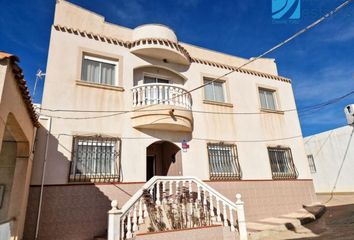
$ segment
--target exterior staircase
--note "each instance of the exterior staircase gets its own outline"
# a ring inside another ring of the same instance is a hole
[[[164,177],[156,176],[151,179],[127,201],[121,209],[117,209],[117,202],[112,200],[112,208],[109,212],[108,225],[108,240],[112,240],[139,239],[143,240],[154,239],[199,239],[203,240],[214,239],[238,239],[243,240],[247,239],[247,233],[244,216],[243,203],[240,194],[236,195],[237,201],[234,203],[202,181],[194,177]],[[96,240],[105,239],[105,237],[96,238]]]

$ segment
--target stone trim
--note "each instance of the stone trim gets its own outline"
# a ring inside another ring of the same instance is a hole
[[[211,61],[192,57],[192,62],[194,62],[202,64],[211,66],[225,69],[247,74],[254,75],[259,77],[263,77],[267,78],[281,81],[289,83],[291,83],[291,80],[287,78],[270,74],[247,69],[243,68],[239,69],[238,67],[220,63],[213,62]]]
[[[78,86],[82,86],[94,88],[97,88],[111,90],[123,92],[124,90],[124,88],[119,86],[101,84],[93,83],[81,80],[76,80],[76,85]]]
[[[225,107],[233,108],[233,104],[231,103],[225,102],[221,102],[209,100],[204,99],[203,102],[204,104],[208,104],[213,105]]]
[[[158,44],[170,47],[171,48],[176,50],[186,57],[189,61],[190,63],[191,59],[191,58],[188,52],[184,47],[177,43],[171,41],[167,39],[155,38],[145,38],[147,39],[142,39],[136,40],[130,43],[129,48],[132,48],[140,45],[151,44]]]
[[[145,39],[141,39],[134,41],[125,41],[114,38],[101,35],[76,29],[69,27],[57,25],[53,25],[54,29],[58,31],[65,32],[88,38],[93,39],[97,41],[106,42],[110,44],[118,45],[129,49],[135,46],[142,44],[146,44],[148,42],[169,46],[175,49],[183,54],[188,59],[192,62],[225,69],[246,74],[257,76],[280,81],[288,83],[292,83],[290,79],[284,77],[252,70],[241,68],[243,69],[239,69],[238,67],[216,62],[211,61],[199,58],[191,57],[188,52],[184,47],[179,44],[166,39],[151,38]]]

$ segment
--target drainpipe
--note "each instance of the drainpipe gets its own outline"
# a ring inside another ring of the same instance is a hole
[[[49,119],[49,124],[47,132],[45,150],[45,152],[43,164],[41,181],[40,196],[38,210],[35,235],[35,240],[38,239],[39,228],[39,224],[41,215],[42,205],[43,194],[45,177],[46,170],[46,166],[48,154],[48,149],[50,133],[51,133],[52,118],[50,116]]]

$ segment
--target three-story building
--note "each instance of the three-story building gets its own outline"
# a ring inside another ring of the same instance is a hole
[[[30,239],[37,227],[41,239],[59,239],[61,235],[69,239],[86,239],[102,233],[107,229],[107,211],[110,207],[110,200],[117,199],[120,206],[152,176],[196,176],[232,200],[238,191],[243,195],[247,221],[283,214],[315,201],[314,189],[305,153],[299,121],[290,80],[279,75],[274,59],[261,58],[240,69],[237,67],[250,60],[179,42],[175,32],[167,26],[156,24],[148,24],[131,29],[105,22],[103,17],[62,0],[56,3],[55,19],[52,27],[46,75],[40,119],[43,127],[38,134],[25,236]],[[39,213],[39,225],[35,224]]]

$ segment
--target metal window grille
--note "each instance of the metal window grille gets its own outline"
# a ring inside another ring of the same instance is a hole
[[[317,169],[316,171],[316,168],[313,156],[312,154],[308,155],[307,154],[308,163],[309,161],[310,172],[312,173],[316,173]]]
[[[293,162],[291,150],[290,148],[281,148],[279,147],[275,148],[269,147],[268,150],[271,167],[273,179],[296,179],[298,175],[296,168]]]
[[[210,180],[237,180],[241,179],[241,170],[238,159],[237,149],[236,145],[232,144],[216,143],[208,143],[207,146],[209,162],[210,176]]]
[[[86,137],[78,136],[73,138],[73,156],[71,164],[70,177],[70,181],[75,181],[84,182],[88,181],[97,182],[108,182],[119,181],[120,146],[120,139],[116,138],[92,137]]]

